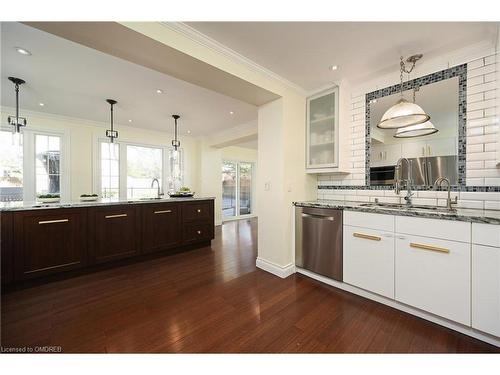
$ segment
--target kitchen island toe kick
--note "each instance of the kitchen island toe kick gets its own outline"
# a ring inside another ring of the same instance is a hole
[[[89,204],[66,207],[37,208],[31,209],[26,208],[0,211],[2,285],[16,284],[69,271],[78,271],[93,270],[95,266],[125,260],[140,260],[153,253],[166,254],[199,247],[206,247],[214,237],[214,198],[197,198],[195,199],[171,199],[105,204]]]

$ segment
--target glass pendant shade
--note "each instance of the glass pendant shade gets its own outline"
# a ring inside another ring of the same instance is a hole
[[[424,136],[436,133],[438,131],[430,121],[425,122],[420,124],[413,125],[398,129],[393,137],[398,138],[408,138]]]
[[[387,110],[382,117],[382,118],[377,127],[383,129],[397,129],[423,123],[429,120],[430,116],[424,112],[422,108],[416,104],[408,101],[403,98],[401,98],[398,102]]]

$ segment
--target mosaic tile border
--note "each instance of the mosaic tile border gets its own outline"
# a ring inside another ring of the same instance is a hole
[[[458,184],[457,188],[461,189],[466,187],[466,119],[467,97],[467,63],[456,66],[407,81],[403,83],[402,87],[404,91],[434,83],[447,79],[459,77],[458,104],[458,124],[459,128],[458,141]],[[370,101],[376,99],[400,92],[401,88],[401,84],[397,84],[365,94],[365,185],[370,187],[370,157],[371,153],[370,118]],[[429,189],[420,189],[424,191]]]

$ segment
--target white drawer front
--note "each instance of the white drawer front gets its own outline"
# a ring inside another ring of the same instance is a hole
[[[473,245],[472,250],[472,327],[487,333],[500,337],[500,248],[496,248],[487,246]]]
[[[477,223],[472,223],[472,242],[476,244],[486,245],[487,246],[500,247],[500,225],[489,224]]]
[[[343,240],[343,276],[344,282],[389,298],[394,298],[394,240],[393,233],[357,227],[348,226],[344,225]]]
[[[470,244],[466,243],[414,236],[396,234],[395,264],[395,299],[401,302],[435,314],[442,317],[470,326],[471,322],[470,311],[471,304],[470,295],[471,288],[470,283]]]
[[[377,229],[390,232],[394,232],[394,216],[392,215],[377,214],[371,213],[344,210],[344,224],[354,226],[373,229]]]
[[[471,236],[471,223],[458,221],[448,220],[434,219],[400,216],[396,216],[395,221],[395,232],[398,233],[429,237],[444,239],[451,239],[455,241],[470,242]]]

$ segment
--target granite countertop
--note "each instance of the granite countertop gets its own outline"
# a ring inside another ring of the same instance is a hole
[[[73,208],[116,205],[135,204],[162,203],[207,200],[214,200],[216,197],[187,197],[185,198],[166,198],[162,199],[132,200],[108,199],[100,199],[96,201],[63,201],[55,203],[28,202],[22,201],[0,202],[0,211],[21,211],[45,209],[66,208]]]
[[[373,213],[397,215],[439,219],[482,223],[495,224],[500,225],[500,210],[492,210],[466,209],[458,208],[452,211],[441,210],[437,211],[431,209],[421,208],[394,207],[374,206],[367,206],[368,202],[343,201],[327,200],[318,200],[314,201],[293,202],[294,206],[305,207],[330,208]]]

